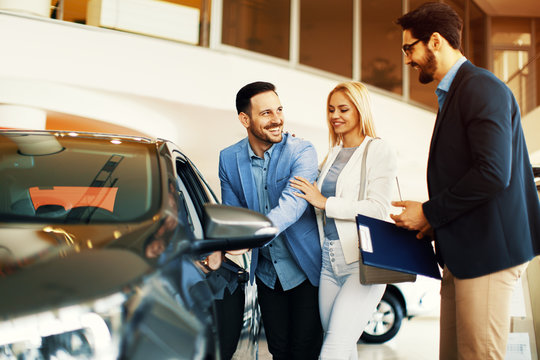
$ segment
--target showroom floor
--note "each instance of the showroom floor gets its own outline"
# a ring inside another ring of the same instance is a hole
[[[362,343],[358,344],[358,359],[381,360],[433,360],[438,358],[439,328],[439,318],[436,316],[421,316],[404,321],[398,334],[393,339],[386,343],[380,345],[364,344]],[[266,343],[263,339],[259,345],[259,360],[271,360],[272,358],[267,349]]]

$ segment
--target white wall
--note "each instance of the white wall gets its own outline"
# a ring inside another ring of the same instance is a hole
[[[23,105],[96,119],[130,127],[153,136],[167,138],[177,142],[195,162],[217,191],[217,159],[219,150],[245,136],[245,131],[238,122],[234,108],[234,100],[237,90],[248,82],[262,80],[274,82],[285,110],[287,128],[298,136],[313,141],[322,159],[328,147],[325,117],[325,103],[327,94],[338,81],[296,70],[278,62],[272,63],[245,56],[131,34],[61,22],[0,14],[0,49],[0,103]],[[378,92],[371,91],[378,134],[392,143],[399,156],[401,189],[404,197],[419,200],[426,199],[425,168],[430,138],[435,115]]]

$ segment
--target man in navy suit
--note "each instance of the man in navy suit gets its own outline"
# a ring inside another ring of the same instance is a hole
[[[250,276],[251,281],[256,277],[261,313],[269,350],[274,359],[317,359],[322,341],[322,330],[318,308],[318,288],[321,265],[321,251],[316,221],[313,208],[304,200],[294,195],[295,189],[291,187],[289,180],[295,176],[302,176],[312,182],[316,180],[318,170],[317,155],[313,145],[307,141],[283,133],[284,118],[282,106],[273,84],[265,82],[254,82],[245,86],[237,92],[236,103],[239,121],[247,129],[247,137],[220,152],[219,174],[223,204],[248,208],[266,214],[280,234],[263,248],[253,249]]]
[[[427,3],[397,19],[403,30],[403,48],[405,63],[418,70],[420,83],[438,82],[437,94],[439,107],[431,141],[427,171],[429,200],[423,203],[408,201],[393,203],[404,208],[401,214],[392,216],[398,226],[419,231],[418,236],[433,235],[438,256],[443,267],[443,278],[441,286],[440,359],[504,359],[510,322],[509,309],[511,296],[517,281],[531,259],[540,253],[540,206],[520,120],[520,111],[513,95],[507,86],[491,73],[472,64],[460,53],[462,21],[451,7],[442,3]]]

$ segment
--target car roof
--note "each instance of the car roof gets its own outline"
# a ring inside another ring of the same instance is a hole
[[[100,138],[109,139],[129,140],[134,141],[146,143],[154,143],[164,141],[164,140],[156,138],[119,134],[106,133],[94,132],[76,131],[60,130],[44,130],[22,129],[0,129],[0,134],[7,134],[30,135],[45,135],[45,134],[57,136],[68,136],[75,137],[79,136]]]

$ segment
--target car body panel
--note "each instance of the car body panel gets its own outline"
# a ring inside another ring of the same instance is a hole
[[[415,316],[438,316],[440,307],[440,280],[435,279],[423,276],[417,276],[416,281],[391,284],[388,284],[382,299],[376,308],[360,339],[365,342],[372,343],[383,343],[390,340],[399,332],[402,322],[406,318],[410,319]]]
[[[438,314],[438,310],[440,305],[440,280],[433,279],[428,277],[418,276],[416,281],[413,283],[403,283],[388,285],[391,286],[395,286],[402,295],[405,302],[405,316],[410,317],[431,314]]]

